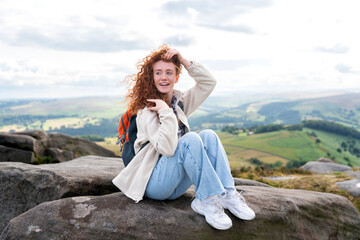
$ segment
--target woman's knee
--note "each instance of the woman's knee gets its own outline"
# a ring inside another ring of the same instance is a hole
[[[189,132],[184,135],[184,136],[180,138],[180,142],[189,142],[193,143],[196,142],[200,142],[198,143],[202,142],[202,140],[200,136],[200,135],[195,132]]]
[[[156,191],[146,190],[145,195],[148,198],[155,200],[165,200],[172,194],[169,194],[169,193],[165,191],[161,191],[157,190]]]
[[[216,138],[218,137],[216,133],[214,133],[216,132],[210,129],[206,129],[206,130],[201,131],[199,134],[202,139],[208,138],[211,137],[216,137]]]

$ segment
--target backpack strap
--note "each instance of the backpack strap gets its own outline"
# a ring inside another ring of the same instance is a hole
[[[130,120],[130,119],[128,111],[126,111],[126,115],[129,122]]]
[[[121,135],[123,136],[119,136],[117,141],[116,144],[124,143],[126,139],[126,134],[128,133],[128,129],[125,124],[124,120],[124,116],[125,114],[123,114],[120,119],[123,129],[125,130],[123,134]],[[127,121],[129,124],[130,120],[130,119],[128,111],[126,111],[126,115],[128,121]],[[120,150],[121,152],[122,150],[122,145]]]
[[[121,118],[121,122],[124,130],[125,128],[126,130],[123,136],[125,135],[126,136],[127,131],[128,133],[128,128],[126,128],[126,126],[124,122],[123,115]],[[129,111],[126,111],[126,115],[128,122],[130,122],[130,118],[128,112]]]
[[[148,141],[144,143],[141,147],[139,151],[143,149],[149,142],[150,141]]]
[[[182,101],[180,101],[179,100],[178,105],[181,109],[183,112],[184,110],[184,105]]]
[[[124,121],[123,117],[121,117],[121,122],[124,130],[125,129],[126,129],[125,134],[127,131]]]

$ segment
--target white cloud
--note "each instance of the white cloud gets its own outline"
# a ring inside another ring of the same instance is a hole
[[[339,54],[343,54],[349,52],[349,48],[347,46],[337,43],[336,45],[329,47],[320,46],[315,48],[315,51],[330,53]]]
[[[168,44],[172,46],[190,46],[194,41],[194,40],[191,36],[187,35],[174,35],[169,37],[164,40],[164,43]]]
[[[165,42],[179,49],[186,58],[204,63],[219,81],[216,92],[227,91],[255,90],[271,91],[282,90],[358,88],[360,45],[360,37],[356,34],[357,24],[360,20],[356,0],[319,0],[315,1],[307,0],[233,0],[177,1],[159,0],[153,1],[79,0],[75,1],[17,0],[0,0],[0,98],[18,96],[17,91],[33,96],[40,92],[44,95],[62,96],[124,92],[122,88],[117,88],[125,76],[136,72],[136,63],[152,50]],[[184,73],[177,87],[185,89],[193,85],[193,81]]]
[[[341,73],[353,73],[352,68],[349,66],[345,64],[341,63],[340,63],[338,64],[334,67],[334,68]]]

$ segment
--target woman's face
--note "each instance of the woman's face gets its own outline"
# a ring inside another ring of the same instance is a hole
[[[175,65],[171,62],[167,62],[160,60],[153,65],[154,79],[155,84],[158,91],[170,97],[172,96],[173,92],[174,85],[178,82],[178,79],[176,75],[176,70]]]

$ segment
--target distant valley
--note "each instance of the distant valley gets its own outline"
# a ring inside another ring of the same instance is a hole
[[[241,94],[235,94],[227,96],[210,96],[198,111],[188,119],[193,130],[200,130],[206,128],[218,130],[227,125],[248,128],[255,125],[264,125],[273,123],[286,124],[295,124],[307,119],[318,119],[337,122],[360,130],[360,93],[339,93],[328,96],[324,94],[311,95],[307,94],[299,95]],[[73,135],[96,134],[103,137],[114,137],[117,133],[117,127],[120,115],[126,110],[126,106],[121,103],[121,97],[110,96],[112,97],[86,97],[66,99],[22,100],[0,100],[0,132],[18,131],[28,129],[42,129],[46,131],[55,131]]]
[[[355,130],[360,128],[360,93],[339,93],[332,95],[321,94],[315,95],[291,95],[241,94],[225,96],[213,96],[207,99],[197,112],[189,118],[190,126],[196,131],[207,128],[221,131],[225,126],[237,129],[242,129],[239,134],[219,133],[228,155],[232,167],[267,165],[274,167],[279,166],[288,167],[297,166],[305,162],[315,160],[320,157],[331,158],[337,162],[353,166],[360,165],[360,141],[342,135],[306,128],[294,131],[280,130],[247,136],[245,132],[260,126],[266,126],[270,124],[296,125],[304,120],[314,119],[335,122]],[[109,97],[87,97],[67,99],[54,99],[4,100],[0,101],[0,132],[11,132],[29,129],[42,129],[48,132],[58,132],[75,136],[85,135],[98,136],[109,139],[100,144],[118,153],[118,147],[114,144],[116,140],[119,117],[127,109],[119,97],[113,96]],[[352,142],[352,150],[341,147],[341,144],[348,144]]]
[[[274,123],[283,124],[295,124],[305,120],[316,119],[337,122],[360,130],[360,93],[353,93],[351,94],[343,94],[339,95],[315,98],[276,100],[278,99],[268,99],[261,101],[255,101],[244,103],[235,107],[223,108],[217,111],[211,111],[193,116],[190,120],[191,125],[197,129],[208,128],[218,129],[225,125],[232,125],[247,128],[256,125],[262,125]],[[206,104],[204,110],[206,111]]]

